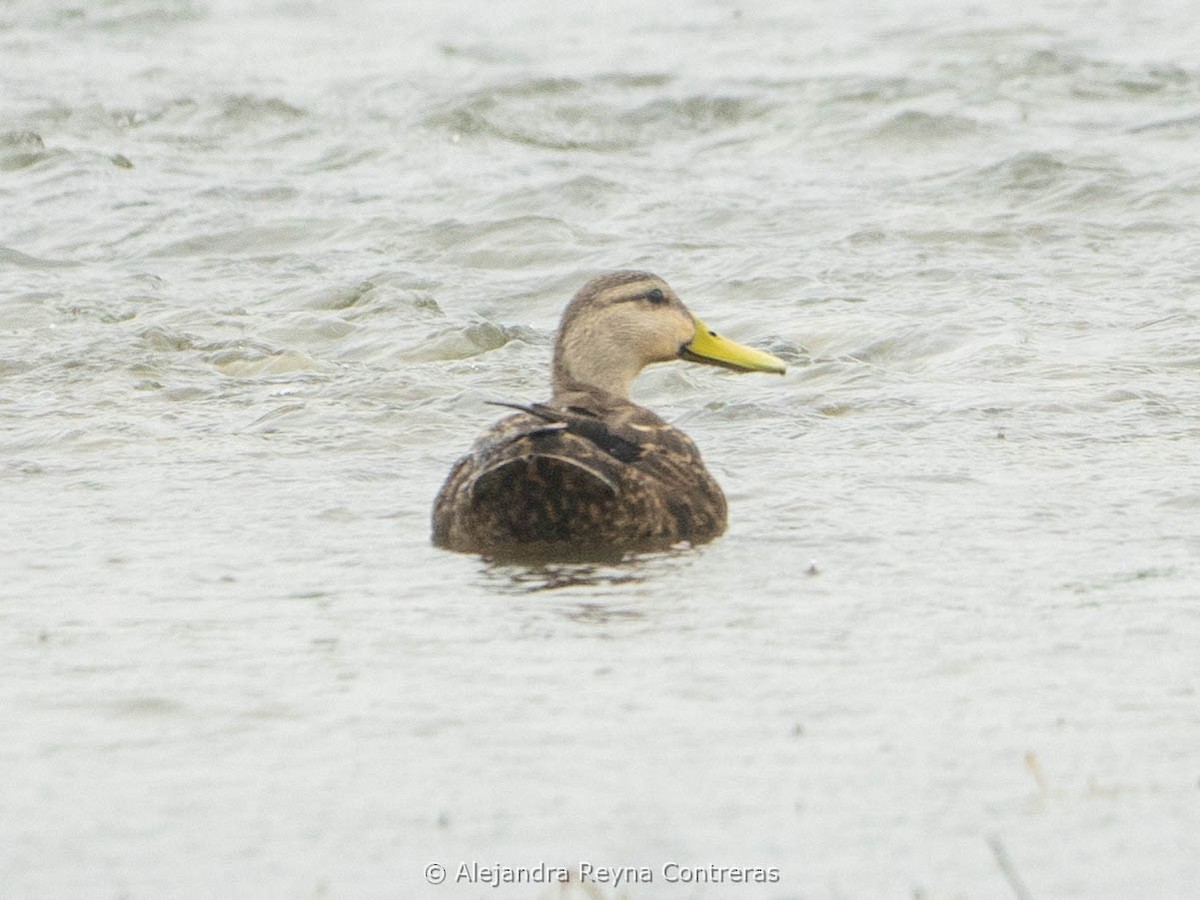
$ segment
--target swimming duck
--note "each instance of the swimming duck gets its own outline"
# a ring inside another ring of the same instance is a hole
[[[706,469],[697,448],[687,435],[629,399],[633,379],[647,364],[679,359],[742,371],[786,372],[784,363],[776,357],[720,337],[692,314],[664,280],[645,271],[618,271],[597,276],[584,285],[566,307],[558,331],[552,366],[552,396],[546,403],[498,404],[519,410],[485,432],[451,470],[434,503],[432,519],[434,545],[498,558],[573,559],[614,559],[630,551],[659,551],[683,542],[699,544],[720,536],[726,528],[727,506],[722,490]]]

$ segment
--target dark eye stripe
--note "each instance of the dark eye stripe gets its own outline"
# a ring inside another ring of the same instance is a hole
[[[604,298],[605,302],[612,303],[641,302],[649,302],[655,304],[662,304],[667,302],[667,296],[664,290],[658,287],[643,289],[639,287],[627,293],[618,294],[614,291],[612,296]]]

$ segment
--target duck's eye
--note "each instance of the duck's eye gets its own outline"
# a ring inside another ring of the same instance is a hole
[[[655,304],[660,304],[665,302],[665,296],[662,290],[658,288],[654,288],[646,293],[646,299]]]

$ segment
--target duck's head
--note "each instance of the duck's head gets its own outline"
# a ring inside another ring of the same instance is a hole
[[[677,295],[661,278],[647,272],[621,271],[603,274],[588,281],[577,293],[564,311],[555,349],[553,371],[555,392],[575,386],[593,386],[627,399],[633,379],[648,364],[680,359],[743,371],[786,372],[785,364],[775,356],[720,337],[687,309]]]

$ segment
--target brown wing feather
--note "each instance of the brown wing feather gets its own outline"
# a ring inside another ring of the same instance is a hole
[[[718,537],[725,529],[726,503],[720,488],[707,471],[692,440],[645,409],[627,401],[600,404],[575,398],[530,412],[507,417],[485,433],[451,471],[433,506],[433,543],[450,549],[494,555],[550,555],[550,551],[562,551],[568,555],[605,557],[631,550],[660,550],[682,541],[698,543]],[[601,426],[568,427],[571,416],[594,417]],[[568,425],[548,421],[555,407]]]

